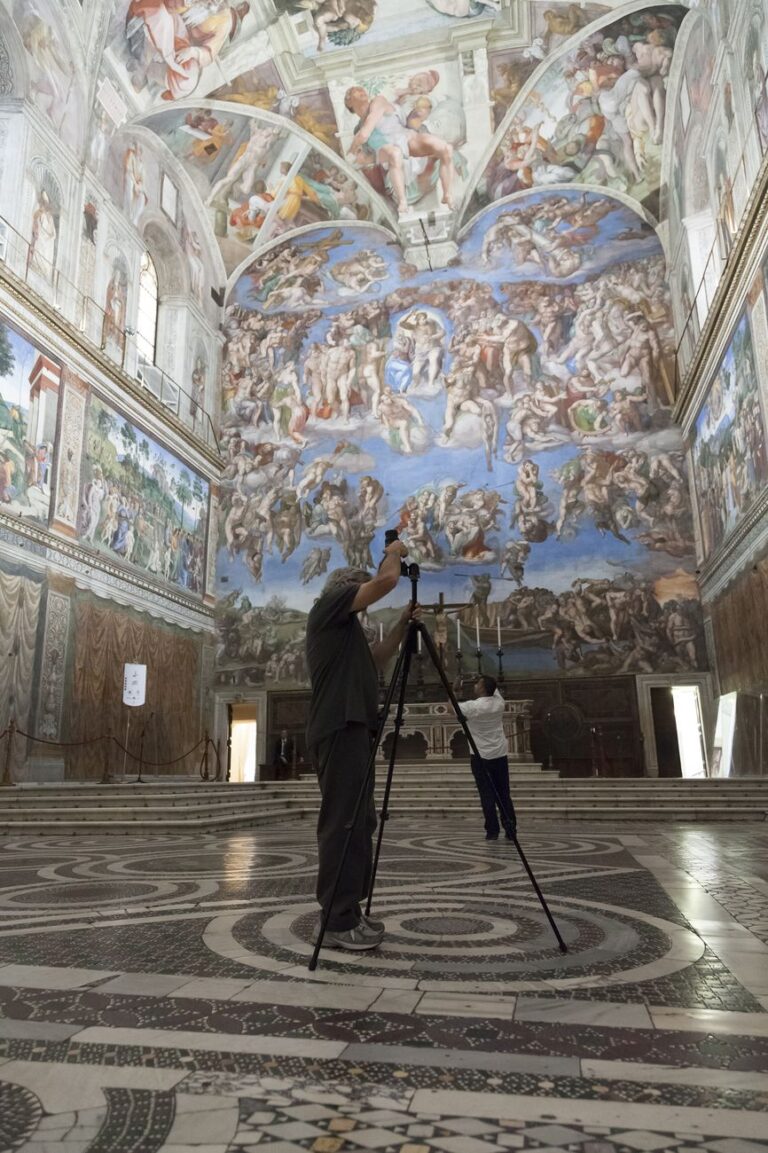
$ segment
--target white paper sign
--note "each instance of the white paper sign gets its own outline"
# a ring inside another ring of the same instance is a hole
[[[146,665],[140,664],[124,664],[124,673],[123,703],[129,706],[137,707],[145,704],[146,690]]]

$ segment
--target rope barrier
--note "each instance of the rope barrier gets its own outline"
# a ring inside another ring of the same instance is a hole
[[[15,734],[37,743],[64,748],[71,748],[82,747],[97,743],[106,739],[110,739],[108,735],[101,735],[97,737],[74,742],[55,741],[34,736],[16,727]],[[3,734],[0,734],[1,738]]]
[[[208,746],[212,745],[215,751],[217,760],[217,771],[215,779],[220,779],[221,765],[218,749],[207,733],[195,744],[178,756],[171,759],[160,761],[146,760],[140,751],[138,756],[111,733],[102,734],[96,737],[77,741],[58,741],[37,737],[19,728],[12,722],[0,734],[0,741],[8,736],[10,745],[12,736],[17,736],[36,743],[66,749],[85,747],[106,741],[113,744],[127,756],[140,764],[140,771],[146,767],[158,768],[171,766],[184,760],[201,747],[205,746],[203,757],[204,762]],[[203,776],[202,779],[210,779]]]
[[[201,746],[204,742],[206,738],[201,738],[197,743],[184,753],[177,757],[166,761],[152,761],[136,755],[126,746],[121,743],[116,737],[112,736],[111,739],[116,746],[128,756],[141,763],[143,767],[165,767],[179,762],[187,757]]]

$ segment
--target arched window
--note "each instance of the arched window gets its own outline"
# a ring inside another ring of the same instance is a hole
[[[155,266],[149,253],[145,250],[141,259],[139,283],[136,340],[140,359],[147,363],[155,363],[158,311],[158,280]]]

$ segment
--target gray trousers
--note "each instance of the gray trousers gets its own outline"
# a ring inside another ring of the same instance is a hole
[[[349,930],[358,924],[370,885],[373,855],[372,836],[377,824],[374,800],[374,776],[373,772],[355,825],[345,863],[332,905],[331,896],[357,799],[363,784],[374,736],[364,724],[350,724],[314,746],[313,753],[322,798],[317,827],[318,858],[317,899],[324,912],[331,905],[327,929],[338,932]]]

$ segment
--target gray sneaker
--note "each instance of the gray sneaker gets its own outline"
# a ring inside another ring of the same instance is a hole
[[[383,933],[385,930],[385,923],[382,921],[369,916],[366,914],[362,914],[362,920],[365,921],[370,929],[376,932]]]
[[[330,947],[351,951],[366,951],[374,949],[380,945],[383,938],[383,930],[376,930],[361,917],[360,922],[350,930],[342,931],[327,931],[324,940],[324,944]]]

